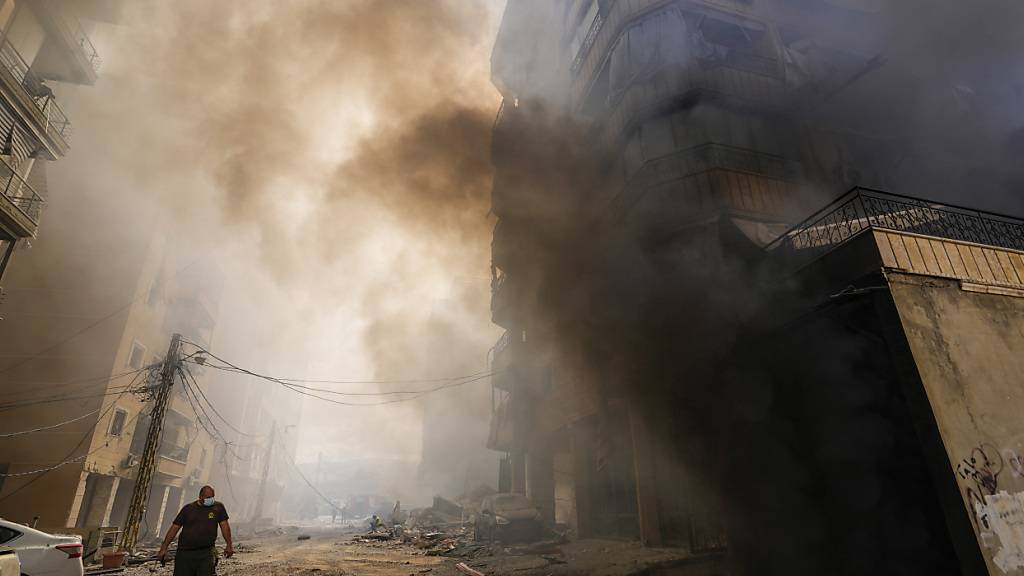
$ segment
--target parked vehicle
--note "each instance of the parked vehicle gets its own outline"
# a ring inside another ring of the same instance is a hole
[[[84,568],[82,563],[83,545],[79,536],[52,535],[20,524],[0,519],[0,546],[9,547],[14,549],[20,562],[20,573],[29,576],[83,576]]]
[[[20,565],[16,552],[12,547],[0,546],[0,576],[18,576],[21,574]]]
[[[538,540],[543,534],[543,525],[540,512],[525,495],[514,493],[501,493],[485,497],[482,501],[480,511],[475,520],[474,535],[476,540],[525,541]]]

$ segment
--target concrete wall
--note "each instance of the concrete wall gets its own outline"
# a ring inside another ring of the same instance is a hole
[[[1024,309],[1024,292],[1019,296],[980,293],[963,289],[959,281],[891,272],[888,277],[898,314],[948,458],[948,474],[954,478],[990,574],[1024,575],[1024,442]]]

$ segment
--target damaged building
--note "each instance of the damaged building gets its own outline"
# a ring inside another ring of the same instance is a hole
[[[528,494],[551,525],[564,525],[583,537],[628,537],[650,545],[674,545],[740,573],[871,573],[880,571],[963,574],[1020,573],[1015,465],[1020,438],[1012,420],[1021,353],[1022,222],[942,201],[968,194],[984,207],[996,204],[1011,180],[1004,127],[976,111],[1005,102],[1015,88],[964,68],[938,72],[915,68],[927,43],[912,35],[892,37],[899,13],[868,2],[687,0],[521,1],[508,3],[492,56],[492,79],[504,98],[493,128],[493,162],[492,319],[506,330],[493,349],[494,395],[489,447],[502,452],[499,489]],[[945,20],[923,26],[919,34],[938,34]]]

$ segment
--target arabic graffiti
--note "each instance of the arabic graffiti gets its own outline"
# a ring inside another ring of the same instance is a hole
[[[990,530],[989,519],[984,511],[985,503],[985,496],[995,495],[998,489],[998,478],[1004,467],[1004,460],[999,451],[992,445],[983,443],[973,449],[968,457],[963,459],[957,466],[957,472],[961,479],[972,484],[965,489],[965,497],[973,519],[979,530]]]

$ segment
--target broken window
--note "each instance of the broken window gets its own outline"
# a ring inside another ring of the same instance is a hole
[[[127,417],[127,411],[120,408],[116,408],[112,417],[109,434],[112,436],[121,436],[123,432]]]

